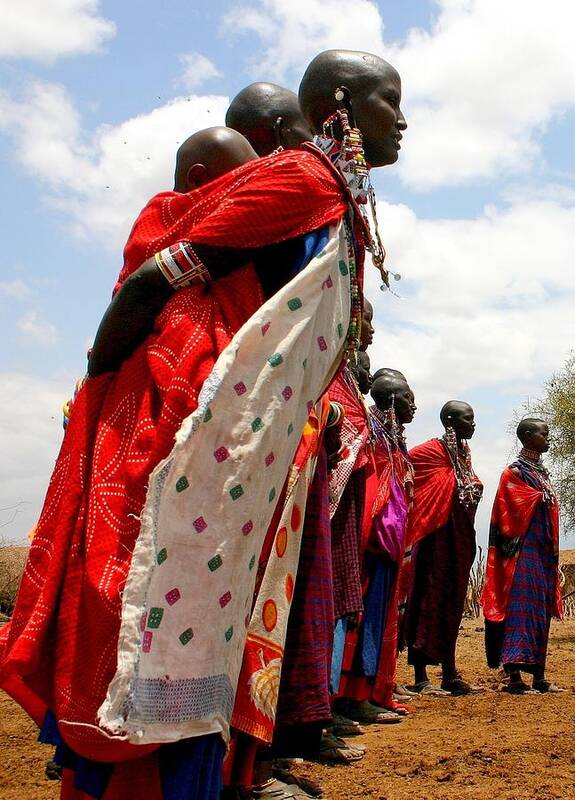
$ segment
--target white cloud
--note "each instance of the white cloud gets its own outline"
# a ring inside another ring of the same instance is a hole
[[[210,80],[221,76],[222,74],[212,61],[202,54],[195,51],[178,56],[183,68],[183,72],[178,82],[188,91],[194,91],[204,83]]]
[[[0,439],[2,443],[2,458],[0,462],[0,510],[16,506],[18,512],[11,523],[2,526],[2,538],[24,541],[28,532],[37,520],[57,452],[62,439],[62,404],[70,395],[72,382],[39,379],[28,375],[13,373],[0,374]],[[0,523],[8,523],[14,513],[3,512],[0,516]]]
[[[575,104],[575,51],[571,32],[575,26],[575,5],[569,0],[549,0],[543,5],[535,0],[437,0],[439,14],[431,31],[412,31],[406,42],[394,48],[391,57],[403,76],[406,112],[409,125],[400,171],[412,187],[423,188],[468,182],[475,179],[498,177],[502,172],[515,173],[527,171],[540,159],[540,135],[555,116]]]
[[[28,311],[17,323],[17,327],[25,341],[45,348],[54,346],[58,339],[57,328],[49,321],[41,318],[36,311]]]
[[[415,391],[419,412],[408,433],[412,445],[440,433],[439,411],[445,400],[456,398],[473,401],[479,424],[473,444],[477,469],[486,484],[486,498],[479,517],[480,539],[485,543],[489,512],[500,471],[515,451],[514,437],[508,434],[508,424],[525,399],[540,396],[544,379],[563,365],[575,340],[575,275],[569,267],[570,254],[575,251],[575,204],[522,199],[502,208],[487,207],[477,219],[418,219],[409,207],[380,203],[380,224],[384,231],[390,269],[403,273],[403,280],[395,286],[402,295],[401,300],[380,292],[376,272],[370,265],[366,269],[366,293],[374,305],[376,336],[370,354],[373,370],[385,365],[403,370]]]
[[[414,28],[402,42],[384,42],[385,5],[362,0],[258,0],[249,4],[239,3],[224,17],[225,28],[233,33],[250,33],[259,38],[264,51],[254,58],[253,75],[297,84],[308,61],[321,50],[333,47],[372,51],[392,62],[403,76],[404,108],[409,124],[399,165],[401,177],[412,188],[426,189],[527,172],[541,161],[541,137],[547,126],[564,111],[575,106],[575,49],[572,43],[572,32],[575,28],[575,4],[570,0],[550,0],[543,6],[535,0],[436,0],[435,22],[429,31]]]
[[[223,23],[225,31],[232,34],[253,33],[261,39],[263,51],[254,56],[252,74],[260,80],[284,81],[287,77],[294,78],[297,83],[308,62],[320,51],[331,48],[359,49],[379,53],[383,50],[382,32],[383,28],[381,16],[375,3],[370,0],[256,0],[249,3],[238,3],[225,15]]]
[[[15,279],[10,281],[0,281],[0,296],[5,297],[10,299],[21,300],[25,299],[29,293],[29,288],[25,282],[19,279]]]
[[[13,138],[16,156],[25,169],[40,181],[49,193],[49,201],[72,218],[75,234],[95,239],[117,252],[122,246],[138,212],[153,194],[172,188],[176,149],[182,141],[196,131],[211,125],[223,124],[229,98],[217,95],[178,97],[151,111],[129,119],[115,126],[101,125],[94,132],[83,130],[78,112],[64,88],[56,84],[37,82],[29,86],[23,97],[19,99],[0,93],[0,128]]]
[[[568,254],[575,250],[575,205],[533,200],[499,209],[489,207],[476,219],[419,220],[408,207],[381,204],[380,217],[384,230],[390,268],[404,274],[404,280],[396,286],[405,296],[400,300],[379,293],[374,269],[367,272],[368,295],[375,301],[376,313],[385,314],[385,328],[389,331],[383,346],[403,364],[408,364],[415,381],[428,388],[467,391],[508,383],[529,384],[561,364],[575,339],[575,274],[568,267]]]
[[[99,15],[99,0],[19,0],[15,2],[5,0],[0,5],[0,57],[16,59],[24,58],[50,62],[62,57],[97,51],[103,43],[115,35],[115,24]]]

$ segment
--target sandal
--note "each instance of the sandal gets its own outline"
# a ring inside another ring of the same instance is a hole
[[[361,702],[350,702],[348,709],[348,713],[351,718],[361,723],[368,724],[393,724],[401,721],[400,715],[395,712],[375,705],[366,700]]]
[[[527,684],[522,681],[512,681],[502,687],[501,691],[514,695],[518,695],[533,694],[537,691],[528,686]]]
[[[442,681],[441,688],[454,696],[461,696],[480,693],[481,689],[470,684],[458,675],[446,681]]]
[[[419,692],[414,691],[413,688],[409,688],[402,684],[396,684],[395,688],[395,692],[398,696],[409,697],[414,697],[419,695]]]
[[[296,784],[288,784],[273,778],[262,787],[252,789],[250,796],[250,800],[291,800],[296,799],[311,798],[312,796],[304,791],[301,787]]]
[[[399,702],[394,698],[388,703],[390,704],[384,706],[385,710],[391,711],[401,716],[408,716],[416,710],[412,706],[408,705],[404,702]]]
[[[337,736],[342,737],[363,735],[365,732],[358,722],[339,714],[334,714],[331,724],[328,726],[328,730]]]
[[[539,679],[541,680],[533,681],[532,689],[540,693],[563,693],[565,690],[559,687],[555,684],[548,681],[544,679]]]
[[[434,686],[429,680],[427,681],[423,681],[416,684],[411,688],[419,694],[423,695],[434,696],[449,696],[451,693],[438,686]]]
[[[58,764],[53,760],[49,760],[46,764],[45,771],[45,777],[49,780],[53,781],[62,779],[62,766]]]
[[[349,764],[361,760],[365,755],[365,751],[349,744],[343,740],[329,733],[325,733],[322,737],[319,753],[316,755],[317,760],[326,763]]]
[[[323,796],[323,791],[320,785],[312,780],[293,773],[290,770],[280,766],[276,766],[274,761],[273,772],[273,776],[280,781],[284,782],[285,784],[298,786],[306,792],[312,797],[319,798]]]

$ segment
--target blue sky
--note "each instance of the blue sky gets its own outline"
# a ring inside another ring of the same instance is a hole
[[[0,508],[17,508],[0,514],[0,534],[20,540],[35,520],[61,437],[60,408],[85,366],[85,356],[121,265],[121,249],[134,216],[152,193],[170,187],[176,144],[199,127],[221,123],[229,98],[252,80],[271,80],[295,89],[308,60],[325,47],[349,47],[377,52],[397,66],[403,78],[404,108],[408,122],[399,164],[374,176],[379,199],[379,214],[391,267],[403,274],[399,299],[378,293],[375,275],[368,275],[367,290],[376,307],[377,337],[371,354],[374,367],[388,365],[404,369],[414,387],[420,411],[409,433],[413,444],[438,433],[437,412],[444,401],[458,396],[476,406],[478,427],[474,448],[477,467],[487,486],[478,524],[479,539],[485,541],[489,511],[498,475],[515,446],[507,428],[515,410],[540,393],[543,380],[562,365],[574,341],[575,164],[575,52],[571,39],[575,14],[571,0],[548,0],[544,10],[533,0],[455,0],[384,2],[365,0],[216,0],[208,3],[75,0],[21,0],[0,8],[0,191],[2,195],[0,293],[2,354]]]

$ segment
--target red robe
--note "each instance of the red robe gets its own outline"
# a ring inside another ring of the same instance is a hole
[[[408,451],[414,470],[414,504],[409,516],[407,538],[407,544],[410,548],[426,536],[446,525],[451,511],[456,484],[456,480],[452,463],[444,446],[440,439],[432,439]]]
[[[496,530],[499,535],[509,539],[522,538],[528,529],[536,509],[543,499],[543,492],[528,485],[524,480],[508,467],[502,473],[494,502],[491,519],[492,530]],[[518,557],[521,548],[516,548],[514,554],[505,556],[497,545],[489,545],[484,587],[482,591],[481,602],[485,618],[491,622],[501,623],[506,617]],[[559,521],[558,506],[555,502],[549,509],[555,552],[559,550]],[[561,581],[557,580],[554,616],[562,618]]]
[[[0,684],[41,724],[46,707],[56,715],[63,739],[76,753],[92,759],[115,762],[144,755],[155,746],[139,747],[106,737],[96,725],[96,714],[115,670],[122,588],[127,574],[151,471],[170,452],[182,420],[196,408],[198,393],[220,352],[264,300],[254,269],[248,265],[204,288],[192,287],[176,292],[159,315],[150,336],[115,373],[88,380],[79,392],[54,470],[27,563],[12,621],[2,632]],[[120,283],[155,251],[183,239],[234,248],[255,248],[295,237],[339,220],[347,210],[346,194],[335,172],[313,154],[292,151],[250,163],[187,196],[171,193],[158,194],[142,212],[127,243]]]

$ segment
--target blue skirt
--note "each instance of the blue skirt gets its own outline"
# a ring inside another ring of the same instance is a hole
[[[508,612],[504,622],[501,661],[504,666],[515,666],[527,672],[545,669],[550,622],[554,605],[556,576],[557,570],[548,511],[544,504],[539,504],[523,540],[516,567],[511,592]]]

